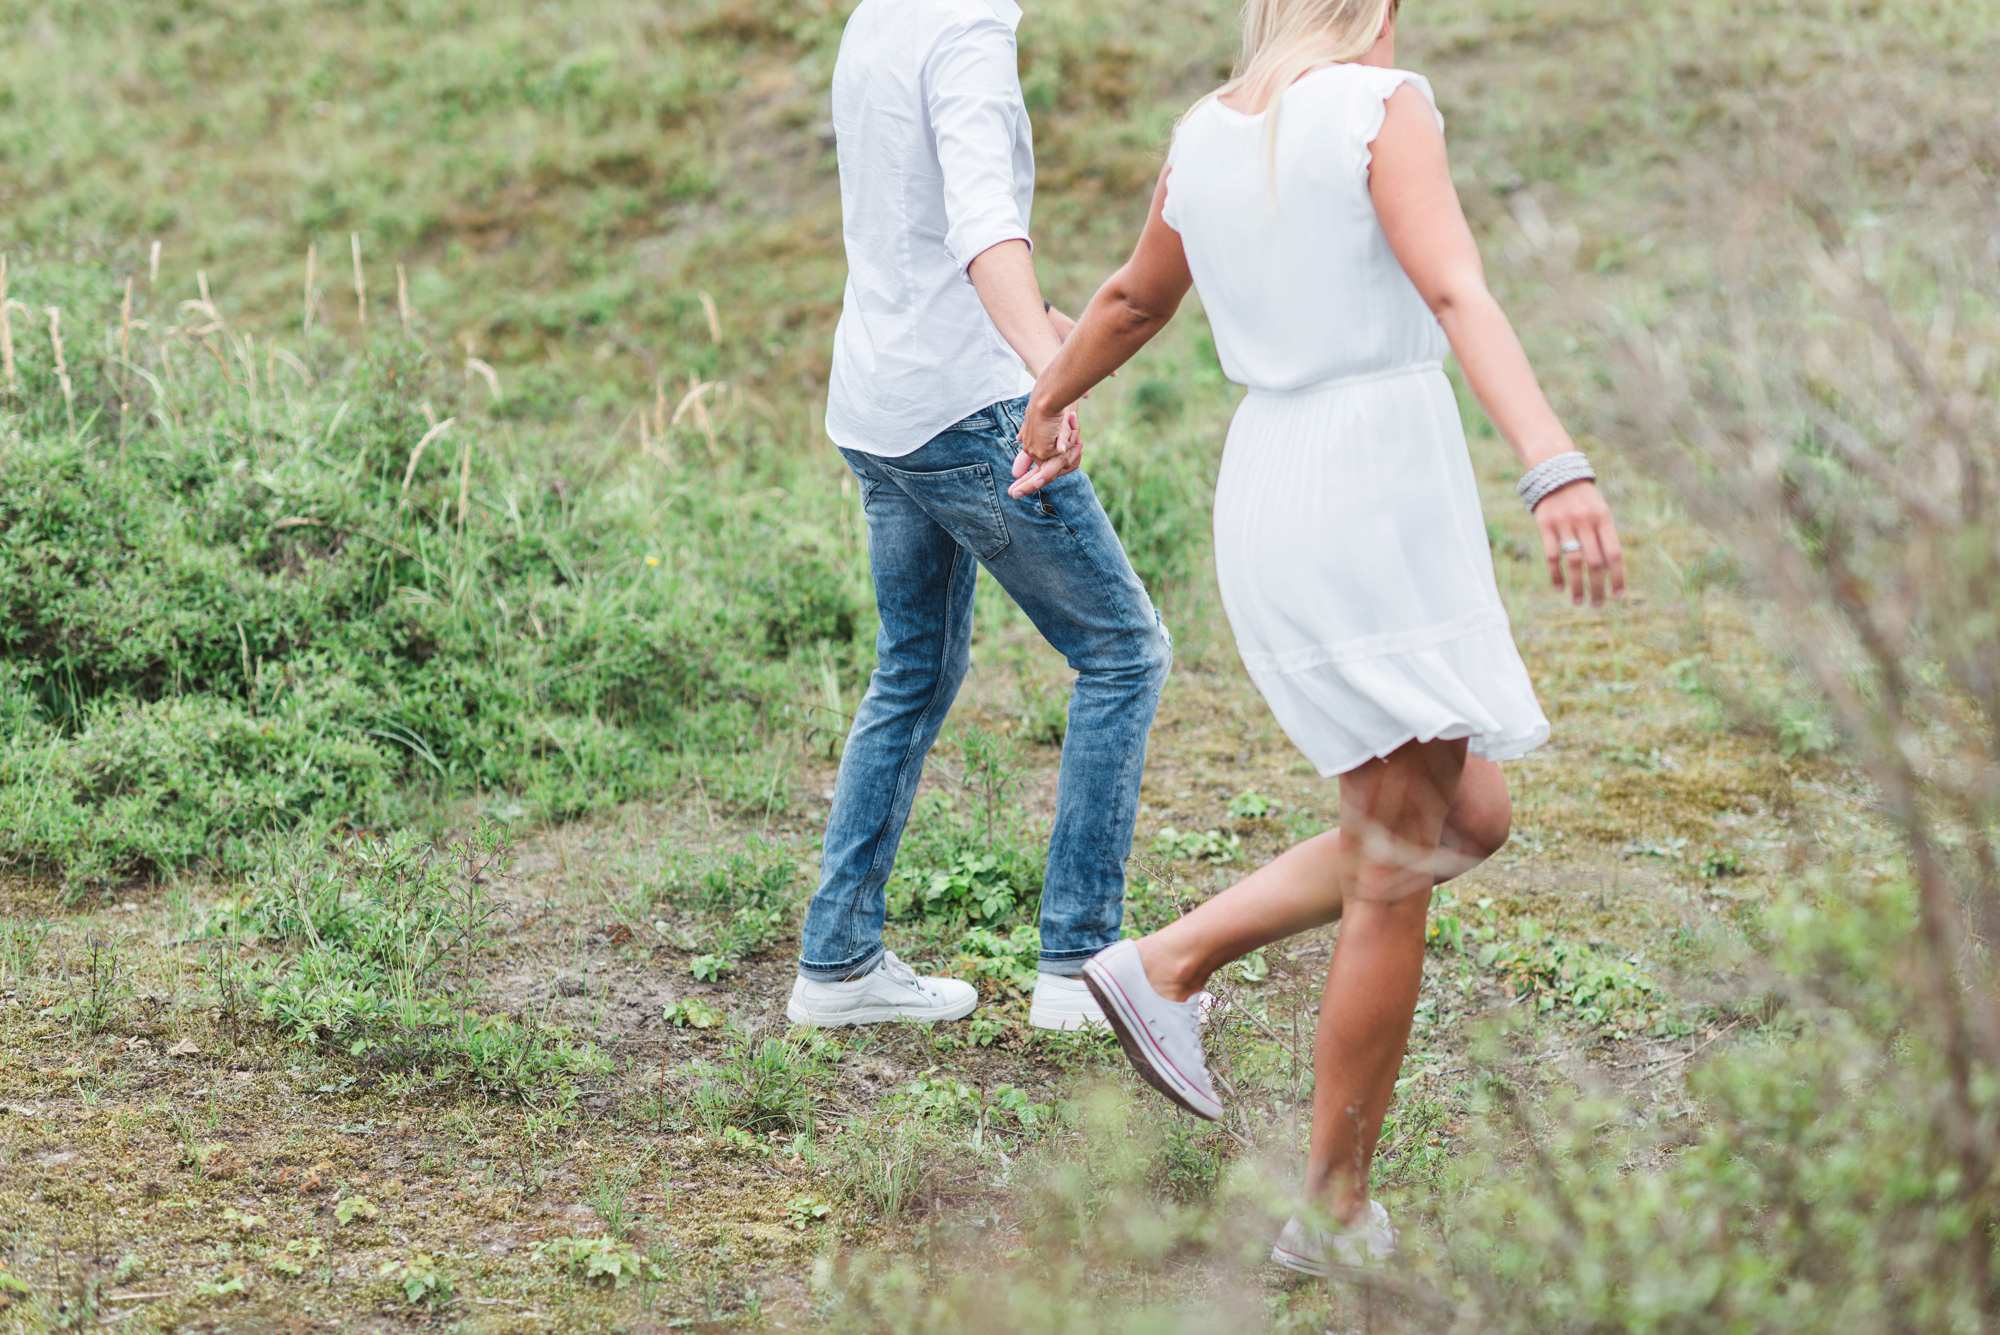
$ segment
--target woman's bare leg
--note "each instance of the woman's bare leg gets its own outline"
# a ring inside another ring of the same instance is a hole
[[[1179,1001],[1201,989],[1214,971],[1262,946],[1339,919],[1353,886],[1359,846],[1335,829],[1305,840],[1227,890],[1137,943],[1150,981],[1164,997]],[[1498,764],[1479,758],[1467,758],[1447,817],[1442,855],[1436,860],[1434,881],[1441,882],[1474,868],[1504,845],[1510,831],[1511,809],[1505,780]]]
[[[1414,744],[1341,777],[1342,832],[1353,832],[1355,870],[1323,998],[1315,1045],[1314,1115],[1306,1188],[1337,1220],[1352,1221],[1367,1205],[1370,1164],[1405,1051],[1422,976],[1426,917],[1447,818],[1461,786],[1467,756],[1464,742]]]
[[[1215,969],[1263,945],[1338,918],[1344,920],[1323,996],[1315,1044],[1314,1116],[1307,1175],[1307,1191],[1337,1219],[1351,1222],[1367,1205],[1370,1164],[1405,1050],[1421,981],[1430,888],[1482,860],[1504,842],[1509,811],[1503,777],[1492,763],[1468,758],[1462,742],[1415,743],[1341,776],[1340,829],[1300,844],[1240,883],[1137,944],[1150,981],[1169,1000],[1190,996]]]

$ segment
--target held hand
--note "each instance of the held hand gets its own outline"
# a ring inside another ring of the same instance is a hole
[[[1083,445],[1077,411],[1073,406],[1055,415],[1034,413],[1032,406],[1020,432],[1020,449],[1013,467],[1014,481],[1009,489],[1010,498],[1019,499],[1032,494],[1056,479],[1080,467]]]
[[[1558,590],[1567,587],[1575,604],[1582,605],[1587,595],[1592,606],[1603,605],[1608,591],[1612,598],[1623,598],[1626,582],[1622,550],[1610,510],[1593,481],[1577,481],[1548,495],[1535,508],[1534,517],[1540,530],[1553,584]]]
[[[1050,306],[1047,315],[1059,341],[1066,341],[1076,326],[1076,322],[1060,310]]]

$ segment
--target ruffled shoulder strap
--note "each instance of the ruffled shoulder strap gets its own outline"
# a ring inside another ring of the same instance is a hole
[[[1186,113],[1174,129],[1165,163],[1167,174],[1167,194],[1162,206],[1162,219],[1176,232],[1183,231],[1181,211],[1178,206],[1173,179],[1173,173],[1188,135],[1190,123],[1200,114],[1209,98],[1204,98]]]
[[[1405,70],[1374,67],[1355,67],[1364,70],[1359,95],[1363,101],[1357,117],[1358,135],[1355,146],[1357,168],[1365,177],[1372,162],[1372,145],[1380,133],[1386,118],[1388,102],[1399,89],[1407,85],[1418,90],[1430,108],[1440,131],[1444,130],[1444,120],[1438,109],[1434,91],[1426,76]]]

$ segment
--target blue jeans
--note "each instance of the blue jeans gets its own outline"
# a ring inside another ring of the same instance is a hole
[[[1073,976],[1090,956],[1119,940],[1123,914],[1124,870],[1132,841],[1148,735],[1172,657],[1167,634],[1084,473],[1074,471],[1023,501],[1006,496],[1024,399],[997,404],[948,429],[911,454],[890,460],[842,451],[859,482],[870,533],[871,563],[880,618],[878,664],[846,742],[825,839],[821,882],[807,913],[800,966],[804,977],[835,982],[868,974],[881,959],[886,886],[926,758],[969,666],[975,583],[981,564],[997,579],[1076,672],[1040,913],[1042,971]]]

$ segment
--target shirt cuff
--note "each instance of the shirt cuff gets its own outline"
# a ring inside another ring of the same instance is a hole
[[[947,240],[947,249],[962,275],[969,283],[971,263],[992,248],[1010,241],[1019,240],[1027,243],[1032,254],[1034,244],[1028,232],[1016,222],[995,220],[975,227],[955,232]]]

